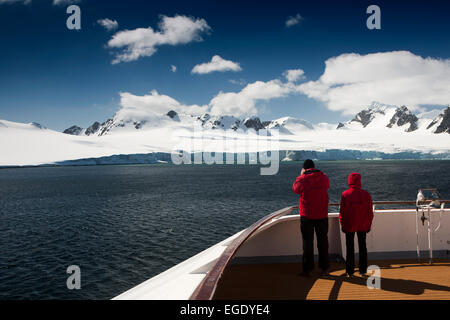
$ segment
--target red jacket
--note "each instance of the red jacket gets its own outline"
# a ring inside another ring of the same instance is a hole
[[[342,195],[340,205],[340,212],[339,216],[343,231],[348,232],[365,232],[370,231],[373,218],[372,200],[370,194],[361,188],[361,175],[358,173],[351,173],[348,179],[349,189],[343,192]]]
[[[299,204],[299,213],[306,218],[311,219],[322,219],[328,217],[328,197],[329,179],[327,175],[316,169],[309,169],[297,178],[292,187],[293,192],[300,195]]]

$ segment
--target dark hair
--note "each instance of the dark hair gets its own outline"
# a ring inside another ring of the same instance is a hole
[[[306,170],[308,169],[315,168],[315,165],[313,161],[314,160],[308,159],[306,160],[305,160],[303,164],[303,168]]]

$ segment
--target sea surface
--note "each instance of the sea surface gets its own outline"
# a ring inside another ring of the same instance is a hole
[[[260,218],[278,209],[297,204],[298,198],[290,189],[300,170],[300,163],[281,164],[279,174],[272,176],[260,176],[259,165],[136,165],[22,168],[0,170],[0,299],[109,299],[245,228]],[[418,188],[437,187],[444,198],[450,198],[450,161],[317,161],[317,167],[330,177],[331,185],[329,192],[331,201],[338,202],[347,185],[347,175],[354,171],[362,174],[363,187],[371,193],[374,200],[415,200]],[[78,265],[81,270],[81,290],[68,290],[66,284],[67,277],[66,268],[71,265]]]

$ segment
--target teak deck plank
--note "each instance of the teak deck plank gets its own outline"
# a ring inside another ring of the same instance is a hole
[[[414,260],[384,260],[380,261],[369,261],[369,264],[378,265],[381,270],[381,289],[369,289],[366,284],[368,279],[360,276],[356,271],[354,277],[349,278],[345,277],[345,265],[341,263],[332,263],[329,276],[320,277],[316,268],[312,278],[305,278],[298,275],[302,266],[298,263],[256,264],[239,264],[229,265],[221,278],[213,299],[280,299],[287,300],[296,299],[345,300],[349,299],[356,300],[382,300],[417,299],[450,300],[450,261],[446,260],[437,261],[431,265],[424,261],[420,263]]]

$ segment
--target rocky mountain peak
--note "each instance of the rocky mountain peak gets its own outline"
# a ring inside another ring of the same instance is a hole
[[[436,130],[435,128],[434,133],[438,134],[439,133],[445,133],[445,132],[450,134],[450,106],[449,106],[439,115],[431,122],[427,128],[428,129],[429,129],[434,126],[437,125]]]
[[[107,122],[105,122],[101,124],[97,121],[92,124],[92,125],[85,129],[75,125],[63,131],[63,133],[73,135],[84,135],[88,136],[98,134],[96,135],[101,135],[101,132]],[[111,119],[107,120],[111,122]]]
[[[167,113],[167,117],[168,116],[173,119],[174,118],[178,115],[177,112],[173,111],[175,110],[171,110]]]
[[[79,135],[82,131],[84,129],[78,126],[74,125],[75,126],[71,126],[71,127],[64,130],[63,133],[73,135]]]
[[[101,124],[98,122],[94,122],[93,124],[86,129],[85,134],[88,136],[92,134],[93,134],[97,133],[100,128]]]
[[[396,125],[400,127],[409,124],[408,128],[404,131],[409,132],[410,132],[414,131],[418,129],[418,125],[417,124],[418,120],[417,116],[412,113],[406,106],[402,106],[398,108],[397,108],[394,115],[392,117],[387,125],[388,128],[392,128],[395,124]]]
[[[237,130],[240,126],[242,121],[235,117],[231,116],[211,116],[210,114],[206,113],[201,116],[197,117],[197,121],[200,121],[202,126],[203,127],[207,129],[225,129],[223,130],[230,129]]]
[[[443,114],[442,115],[442,120],[440,124],[436,130],[435,133],[441,133],[445,132],[450,134],[450,106],[445,109]]]
[[[357,122],[361,123],[363,127],[366,127],[374,118],[377,113],[380,114],[385,115],[385,113],[383,109],[379,108],[374,108],[372,107],[367,109],[363,110],[356,114],[356,116],[349,122]]]
[[[246,118],[243,122],[244,126],[247,128],[251,128],[255,130],[256,131],[260,131],[258,130],[263,129],[266,127],[261,122],[259,117],[249,117],[251,118]]]

